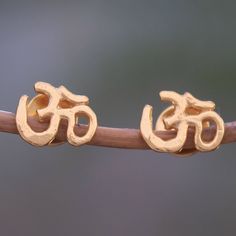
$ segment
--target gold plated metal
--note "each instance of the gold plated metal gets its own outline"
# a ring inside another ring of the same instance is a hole
[[[35,85],[35,90],[38,94],[30,102],[28,96],[24,95],[20,98],[16,115],[16,122],[18,131],[23,139],[33,145],[40,146],[56,144],[61,144],[55,139],[59,126],[61,120],[65,118],[68,122],[67,133],[67,139],[70,144],[77,146],[84,144],[90,141],[95,133],[97,126],[97,118],[94,112],[89,106],[89,101],[88,97],[74,94],[69,91],[63,86],[56,88],[49,84],[44,82],[37,82]],[[49,126],[46,131],[38,132],[32,130],[27,121],[29,117],[33,117],[43,122],[50,120]],[[79,119],[81,116],[89,118],[89,126],[86,134],[82,137],[78,136],[74,133],[74,127],[79,124]]]
[[[152,115],[153,107],[149,105],[146,105],[143,110],[140,127],[142,136],[146,142],[153,150],[163,152],[179,153],[181,155],[189,154],[195,150],[185,151],[187,150],[182,150],[187,137],[187,132],[189,127],[195,127],[195,137],[194,135],[195,148],[200,151],[208,151],[216,149],[222,141],[224,134],[224,123],[222,118],[214,111],[215,107],[214,103],[210,101],[202,101],[195,98],[189,92],[182,95],[171,91],[161,91],[160,96],[162,101],[168,101],[172,103],[172,105],[164,110],[160,115],[156,123],[155,130],[153,130],[153,120]],[[202,132],[204,128],[210,127],[213,122],[216,127],[216,132],[213,140],[209,141],[202,140]],[[175,138],[168,140],[164,140],[158,137],[155,133],[155,131],[165,131],[167,130],[176,130],[177,134]]]

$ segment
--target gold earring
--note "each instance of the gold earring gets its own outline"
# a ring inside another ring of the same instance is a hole
[[[63,86],[56,88],[49,84],[44,82],[37,82],[35,85],[35,90],[38,94],[30,102],[28,96],[24,95],[20,98],[16,114],[16,122],[18,131],[23,139],[33,145],[38,146],[51,145],[55,139],[61,119],[67,119],[68,123],[67,132],[67,139],[70,144],[77,146],[84,144],[90,141],[94,135],[97,127],[97,118],[94,112],[89,106],[89,101],[88,97],[73,94]],[[47,130],[40,132],[36,132],[32,130],[27,121],[28,116],[37,118],[40,121],[46,121],[50,118],[50,122]],[[79,116],[86,116],[89,120],[89,127],[86,134],[82,137],[78,136],[74,133],[74,127],[78,124]]]
[[[163,152],[180,153],[183,147],[187,137],[187,132],[189,127],[195,127],[195,137],[194,135],[195,148],[200,151],[208,151],[216,149],[223,139],[224,133],[224,120],[214,111],[215,107],[214,103],[210,101],[202,101],[197,99],[188,93],[181,95],[175,92],[169,91],[162,91],[160,94],[161,100],[172,102],[172,105],[163,111],[157,120],[154,132],[153,130],[152,114],[153,106],[147,105],[144,107],[140,125],[141,134],[146,142],[153,150]],[[216,132],[213,140],[207,142],[202,139],[202,134],[203,128],[211,127],[210,126],[213,121],[216,126]],[[167,130],[176,130],[177,134],[175,138],[170,140],[164,140],[158,137],[155,133],[155,131],[165,131]]]

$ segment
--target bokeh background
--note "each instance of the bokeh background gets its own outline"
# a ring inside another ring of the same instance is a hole
[[[99,124],[105,126],[138,128],[143,107],[147,102],[155,107],[155,117],[163,108],[158,96],[160,90],[188,91],[200,99],[212,100],[216,102],[218,111],[226,121],[236,120],[235,100],[236,72],[236,29],[235,1],[191,0],[186,1],[162,0],[153,1],[143,0],[120,0],[113,1],[0,1],[0,106],[2,110],[15,111],[19,97],[23,94],[34,95],[33,86],[36,81],[45,81],[57,86],[63,84],[74,93],[85,94],[90,97],[91,106],[98,116]],[[85,236],[126,235],[160,235],[236,235],[236,171],[235,144],[225,145],[211,153],[197,154],[188,159],[180,159],[169,155],[146,151],[114,149],[84,146],[80,148],[64,145],[53,148],[35,148],[24,142],[16,135],[0,133],[0,235],[81,235]]]

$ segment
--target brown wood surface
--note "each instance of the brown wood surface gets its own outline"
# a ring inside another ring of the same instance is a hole
[[[102,146],[107,147],[117,148],[138,149],[150,149],[147,145],[143,139],[139,129],[118,128],[98,127],[96,132],[94,136],[88,145]],[[0,132],[6,132],[15,134],[19,134],[16,127],[15,114],[8,112],[4,111],[0,111]],[[236,121],[234,122],[225,123],[225,133],[221,144],[236,142]],[[194,134],[194,129],[189,129],[187,138],[186,142],[184,146],[184,150],[188,152],[189,151],[194,150],[194,144],[193,140]],[[66,129],[67,127],[66,122],[61,122],[58,134],[57,134],[55,142],[66,142]],[[29,123],[32,128],[36,131],[41,131],[47,129],[48,123],[41,123],[34,119],[29,119]],[[162,131],[157,133],[158,136],[165,140],[167,140],[175,137],[176,133],[175,131]],[[209,140],[213,137],[215,131],[213,126],[212,128],[208,128],[203,131],[203,137],[205,140]],[[80,136],[86,133],[87,125],[81,125],[75,128],[75,133]]]

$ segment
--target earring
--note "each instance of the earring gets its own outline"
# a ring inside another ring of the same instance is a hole
[[[187,132],[189,127],[195,128],[195,134],[194,138],[195,148],[200,151],[208,151],[216,149],[223,139],[224,133],[224,120],[214,111],[215,107],[214,103],[210,101],[202,101],[195,98],[189,92],[182,95],[171,91],[161,91],[160,96],[162,101],[168,101],[173,104],[162,112],[156,122],[155,130],[153,132],[152,106],[148,105],[144,107],[140,125],[141,134],[146,142],[153,150],[162,152],[181,153],[187,137]],[[216,131],[214,138],[208,142],[202,139],[202,132],[204,128],[210,127],[212,123],[215,123]],[[158,137],[155,133],[157,131],[166,131],[168,130],[175,130],[177,133],[175,138],[168,140],[164,140]]]
[[[55,139],[59,126],[61,120],[65,118],[68,122],[67,133],[67,139],[70,144],[77,146],[84,144],[90,141],[94,135],[97,127],[97,118],[94,112],[89,106],[89,101],[88,97],[73,94],[63,86],[56,88],[49,84],[44,82],[37,82],[35,85],[35,90],[38,94],[30,102],[28,96],[24,95],[20,98],[16,114],[16,122],[17,128],[22,138],[29,143],[36,146],[40,146],[49,145],[57,142]],[[86,116],[89,120],[89,126],[86,134],[82,137],[78,136],[74,133],[74,128],[78,123],[80,116]],[[28,117],[33,117],[37,119],[41,122],[50,120],[48,128],[42,132],[36,132],[30,127],[27,121]]]

